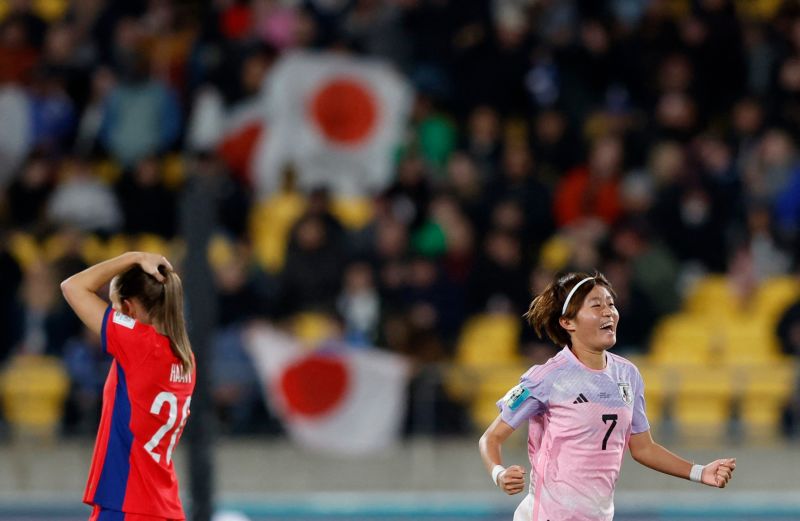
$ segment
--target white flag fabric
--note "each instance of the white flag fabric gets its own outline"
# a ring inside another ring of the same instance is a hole
[[[278,189],[285,168],[290,165],[294,168],[299,186],[304,189],[326,186],[335,194],[343,196],[371,195],[388,186],[392,179],[393,159],[396,146],[401,142],[412,104],[412,90],[407,81],[386,62],[336,53],[317,53],[298,51],[288,53],[276,64],[265,80],[263,96],[266,116],[270,123],[270,136],[256,154],[257,187],[260,196],[268,195]]]
[[[290,437],[300,445],[317,451],[349,455],[369,454],[387,448],[398,439],[405,414],[410,366],[406,359],[398,355],[373,348],[353,347],[340,344],[310,350],[302,346],[295,338],[267,326],[255,326],[245,334],[245,345],[256,367],[268,405],[282,421]]]

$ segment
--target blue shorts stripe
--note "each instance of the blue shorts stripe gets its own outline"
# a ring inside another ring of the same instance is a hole
[[[119,363],[115,361],[114,366],[117,372],[117,383],[109,435],[108,444],[102,471],[93,500],[97,505],[114,510],[122,510],[125,499],[127,485],[130,469],[130,455],[133,435],[130,429],[131,407],[125,374]]]
[[[108,320],[109,314],[112,312],[113,308],[110,304],[104,313],[101,329],[100,335],[102,348],[103,353],[107,353],[106,332],[106,327]]]

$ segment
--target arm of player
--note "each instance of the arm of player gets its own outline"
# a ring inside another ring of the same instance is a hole
[[[689,479],[692,463],[674,454],[653,440],[649,430],[631,436],[629,444],[632,457],[639,463],[655,470],[674,476]],[[704,466],[700,482],[713,487],[724,488],[730,479],[736,466],[734,457],[729,459],[719,459]]]
[[[483,461],[490,475],[496,465],[502,465],[501,447],[504,442],[514,432],[514,428],[504,421],[499,415],[487,429],[479,441],[479,450]],[[508,495],[517,494],[525,489],[525,469],[517,465],[511,465],[497,475],[497,485]]]
[[[128,252],[119,256],[92,266],[64,280],[60,286],[63,294],[67,302],[86,326],[97,334],[101,333],[103,318],[107,305],[97,294],[98,290],[115,276],[138,264],[142,267],[144,271],[152,275],[161,282],[165,280],[158,270],[158,265],[166,265],[171,271],[172,267],[163,256],[151,253]]]

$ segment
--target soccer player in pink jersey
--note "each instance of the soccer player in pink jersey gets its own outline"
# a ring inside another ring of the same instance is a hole
[[[101,337],[103,349],[114,358],[104,387],[102,413],[91,466],[83,500],[94,508],[89,521],[153,521],[185,519],[172,458],[173,452],[188,418],[195,377],[195,362],[184,324],[182,287],[180,279],[163,255],[130,252],[91,267],[65,280],[61,285],[66,300],[85,325]],[[108,306],[96,292],[110,280],[112,306]]]
[[[520,465],[502,466],[501,445],[524,422],[528,422],[528,453],[531,466],[529,492],[514,514],[514,521],[610,521],[614,516],[613,495],[626,447],[637,462],[660,472],[724,489],[735,468],[735,459],[720,459],[705,465],[696,465],[670,452],[652,439],[645,411],[644,384],[637,368],[630,361],[607,351],[615,345],[619,314],[614,304],[615,294],[610,284],[602,274],[571,273],[557,279],[533,300],[525,317],[540,336],[544,333],[563,350],[545,363],[531,367],[498,403],[500,413],[480,439],[479,446],[482,458],[496,485],[511,496],[525,489],[525,471]]]

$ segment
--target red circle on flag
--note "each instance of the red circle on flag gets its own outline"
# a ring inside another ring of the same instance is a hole
[[[326,356],[312,355],[290,366],[284,371],[280,383],[288,408],[289,412],[304,416],[317,416],[325,413],[337,406],[344,397],[348,386],[348,373],[345,364],[337,358]]]
[[[378,112],[377,103],[372,93],[361,83],[353,79],[339,78],[325,83],[315,94],[312,99],[311,108],[312,117],[325,136],[330,140],[336,143],[346,145],[354,145],[367,138],[375,126]]]

